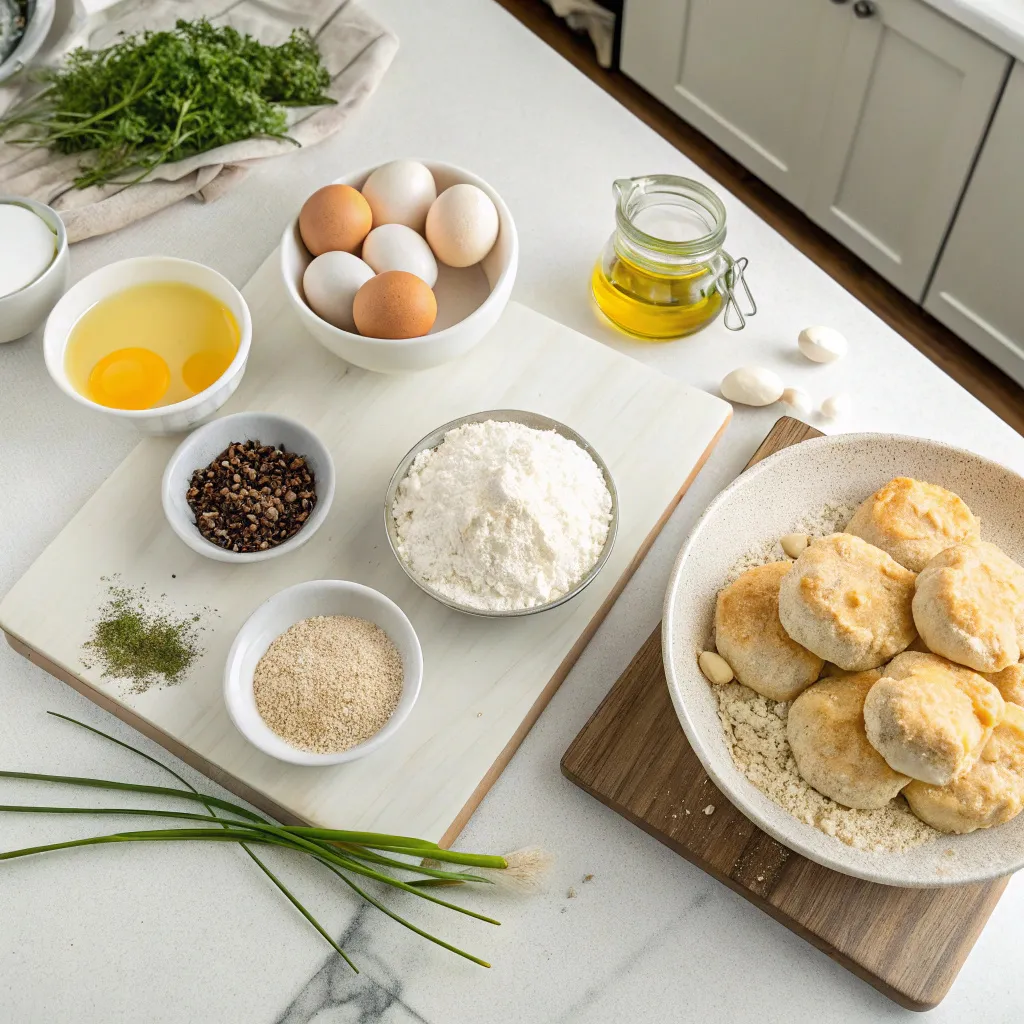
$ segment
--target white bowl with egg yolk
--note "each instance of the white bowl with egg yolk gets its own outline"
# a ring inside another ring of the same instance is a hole
[[[439,264],[439,277],[433,289],[438,300],[438,316],[430,332],[421,337],[395,340],[366,337],[337,327],[320,318],[306,303],[302,287],[303,273],[313,258],[301,240],[297,216],[285,229],[281,243],[281,270],[287,294],[307,331],[325,348],[350,363],[371,371],[395,373],[430,369],[463,355],[479,343],[495,324],[509,301],[517,270],[519,245],[515,226],[509,209],[492,186],[467,170],[445,163],[423,160],[435,179],[438,194],[455,184],[466,183],[477,186],[493,201],[499,216],[499,234],[489,254],[477,265],[456,270]],[[334,182],[360,189],[378,164],[341,177]]]
[[[44,358],[50,376],[61,390],[81,404],[123,422],[132,423],[141,433],[163,435],[184,432],[206,421],[231,397],[242,379],[251,346],[252,327],[249,309],[240,292],[223,276],[209,267],[184,259],[157,256],[127,259],[106,266],[85,277],[64,294],[47,318],[43,338]],[[66,372],[65,355],[72,330],[80,318],[98,302],[133,286],[157,282],[180,282],[203,290],[230,310],[240,330],[238,350],[224,373],[210,386],[187,399],[173,404],[135,410],[112,408],[92,401],[74,387]]]

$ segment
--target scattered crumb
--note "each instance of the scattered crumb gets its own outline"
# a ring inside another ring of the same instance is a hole
[[[566,898],[569,899],[576,898],[577,893],[574,887],[569,887]]]
[[[482,712],[478,712],[476,717],[480,718],[481,716],[482,718],[483,714]]]
[[[567,908],[563,906],[561,909],[561,913],[563,913],[563,914],[567,912]]]
[[[171,578],[174,579],[176,578],[176,574],[171,574]]]
[[[703,813],[707,816],[712,815],[715,811],[715,805],[709,804],[703,808]]]
[[[690,815],[691,813],[689,809],[686,809],[685,812],[686,815]]]
[[[799,820],[857,849],[872,852],[902,852],[937,838],[938,833],[915,817],[902,797],[897,797],[882,808],[871,810],[847,808],[818,793],[800,776],[786,736],[789,703],[769,700],[736,681],[715,689],[726,742],[735,763],[751,783]]]
[[[595,877],[593,873],[589,873],[584,875],[582,880],[584,883],[588,883],[592,881]]]
[[[756,877],[756,881],[761,882],[765,881],[764,880],[764,876],[763,875],[759,875],[757,876]]]
[[[944,852],[945,857],[953,857],[956,855],[955,850],[951,848],[947,848]]]

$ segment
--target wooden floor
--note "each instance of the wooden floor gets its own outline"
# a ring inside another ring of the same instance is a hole
[[[872,269],[707,138],[619,72],[600,68],[588,38],[573,33],[541,0],[496,0],[532,31],[742,201],[944,371],[1020,433],[1024,435],[1024,390],[960,339],[887,282]]]

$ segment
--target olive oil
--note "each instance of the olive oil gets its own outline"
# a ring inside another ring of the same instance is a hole
[[[707,265],[698,264],[690,271],[666,275],[640,268],[616,253],[610,258],[599,259],[594,269],[591,283],[593,295],[600,310],[619,329],[638,338],[655,341],[674,339],[699,331],[718,316],[722,306],[722,296],[715,283],[715,275]]]

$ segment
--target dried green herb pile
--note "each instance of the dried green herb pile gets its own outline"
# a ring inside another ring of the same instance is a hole
[[[197,613],[186,615],[174,614],[161,608],[149,598],[144,588],[129,588],[109,580],[108,599],[101,611],[90,638],[84,645],[87,658],[102,671],[103,677],[125,679],[130,683],[132,692],[143,693],[154,685],[179,683],[202,650],[199,642],[201,615]]]
[[[228,26],[217,27],[202,19],[191,23],[180,19],[172,31],[148,32],[125,38],[105,50],[76,49],[67,56],[62,67],[39,72],[44,88],[0,119],[0,137],[13,132],[9,140],[48,148],[63,154],[83,153],[82,172],[75,182],[78,188],[118,181],[123,174],[137,181],[162,163],[175,161],[233,142],[255,137],[288,138],[286,107],[321,105],[336,102],[325,94],[331,78],[309,33],[296,29],[281,46],[268,46]]]

